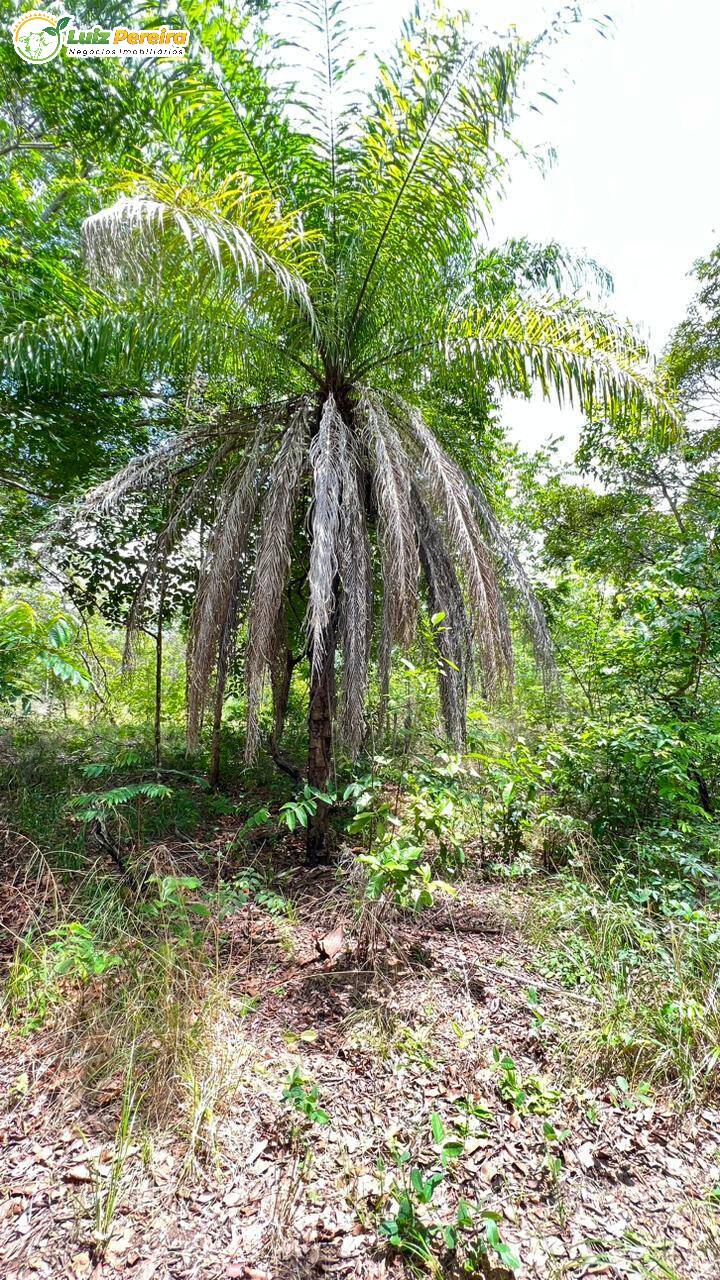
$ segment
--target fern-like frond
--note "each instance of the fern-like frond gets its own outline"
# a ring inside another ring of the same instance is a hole
[[[449,361],[465,361],[472,374],[511,393],[528,396],[536,385],[548,399],[551,395],[561,404],[575,404],[589,415],[598,411],[621,417],[639,429],[644,418],[649,418],[660,435],[672,436],[679,422],[676,408],[657,383],[647,349],[631,329],[603,313],[574,302],[548,300],[544,304],[517,295],[495,310],[474,309],[467,315],[453,319],[448,326],[445,355]]]
[[[246,201],[255,236],[237,221],[230,221],[215,210],[210,202],[204,207],[199,199],[178,191],[168,190],[166,199],[146,193],[122,197],[112,205],[88,218],[82,227],[89,268],[95,276],[114,275],[119,282],[126,280],[129,270],[140,284],[145,279],[162,279],[163,250],[169,241],[172,247],[178,248],[178,237],[183,243],[184,251],[174,265],[175,270],[182,269],[183,259],[202,250],[223,285],[230,277],[232,286],[257,281],[262,274],[269,274],[279,286],[284,296],[300,304],[311,320],[312,310],[305,282],[287,264],[288,250],[293,240],[286,222],[279,222],[268,199],[258,200],[248,191]],[[266,249],[258,241],[258,223],[271,247]],[[164,187],[157,185],[156,190],[161,194]]]

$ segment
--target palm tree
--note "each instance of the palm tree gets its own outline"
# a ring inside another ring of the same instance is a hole
[[[56,310],[51,327],[35,320],[4,339],[4,367],[10,380],[67,388],[69,379],[101,376],[106,387],[168,385],[187,396],[188,421],[90,496],[85,510],[109,510],[138,493],[163,494],[166,515],[143,572],[128,624],[133,633],[170,557],[204,519],[213,526],[190,619],[188,654],[188,735],[196,744],[212,688],[216,727],[239,626],[246,621],[247,758],[258,751],[261,699],[268,676],[276,713],[270,748],[277,754],[292,668],[287,639],[290,610],[302,596],[310,671],[307,780],[324,789],[331,771],[334,721],[351,756],[363,743],[370,656],[376,651],[381,697],[386,693],[393,649],[412,644],[421,597],[445,619],[439,631],[441,705],[449,738],[462,744],[468,687],[475,678],[490,697],[512,674],[512,646],[498,570],[521,599],[538,659],[548,671],[553,661],[542,611],[471,467],[457,461],[471,455],[478,404],[503,391],[527,396],[535,385],[592,413],[622,415],[632,429],[648,418],[662,431],[673,418],[653,380],[645,349],[629,330],[578,300],[576,264],[554,246],[538,248],[522,243],[488,252],[483,229],[512,150],[511,127],[519,90],[559,26],[528,42],[515,35],[480,43],[462,18],[416,10],[368,90],[347,52],[349,38],[341,0],[303,0],[295,12],[298,84],[286,85],[269,44],[256,41],[256,18],[228,20],[202,0],[190,0],[182,19],[203,37],[184,66],[162,74],[162,100],[143,172],[128,179],[124,196],[85,222],[86,255],[96,284],[84,287],[81,304]],[[323,850],[327,815],[320,811],[310,835],[310,856]],[[220,409],[198,409],[207,386],[222,388]]]

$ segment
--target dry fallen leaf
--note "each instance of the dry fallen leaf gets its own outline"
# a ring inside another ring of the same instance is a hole
[[[592,1168],[595,1162],[594,1157],[594,1150],[592,1142],[585,1142],[578,1147],[574,1153],[578,1163],[584,1168],[588,1169]]]
[[[322,937],[317,944],[319,950],[327,959],[333,959],[344,950],[344,931],[342,926],[338,926]]]
[[[89,1253],[85,1252],[81,1252],[74,1257],[70,1264],[70,1274],[71,1280],[86,1280],[92,1274],[93,1266]]]

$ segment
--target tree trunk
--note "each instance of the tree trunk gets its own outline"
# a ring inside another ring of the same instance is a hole
[[[335,695],[335,657],[336,639],[334,626],[330,625],[326,633],[322,660],[311,677],[308,729],[308,754],[307,777],[309,785],[320,790],[326,790],[332,767],[332,729]],[[307,862],[316,865],[329,861],[331,843],[330,806],[319,800],[316,813],[309,819],[307,835]]]
[[[215,791],[219,789],[220,781],[220,770],[222,719],[225,692],[231,659],[231,645],[235,632],[235,606],[232,605],[226,618],[219,649],[213,717],[210,770],[210,786]]]
[[[217,673],[215,694],[209,778],[210,787],[214,791],[218,791],[220,784],[220,770],[222,717],[226,676],[221,657],[220,668]]]
[[[166,580],[164,570],[160,591],[155,642],[155,694],[154,717],[154,760],[156,768],[160,767],[161,760],[162,732],[162,684],[163,662],[163,620],[166,589]]]
[[[280,749],[288,704],[293,672],[296,662],[291,650],[286,644],[277,656],[271,667],[271,681],[273,705],[273,725],[268,744],[268,753],[277,766],[298,784],[304,781],[302,771],[292,762],[282,757]]]

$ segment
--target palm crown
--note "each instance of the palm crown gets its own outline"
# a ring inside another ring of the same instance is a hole
[[[337,649],[341,654],[342,692],[337,713],[351,753],[362,742],[367,681],[377,612],[380,685],[386,687],[392,647],[411,643],[421,594],[445,618],[439,633],[441,700],[448,733],[460,743],[472,670],[490,694],[513,668],[509,626],[496,572],[499,564],[521,597],[540,661],[551,663],[544,618],[471,467],[461,467],[477,406],[494,390],[528,394],[534,384],[591,412],[620,413],[636,424],[645,414],[662,426],[671,416],[653,382],[643,347],[631,332],[561,290],[573,277],[574,264],[553,245],[541,250],[521,243],[495,254],[482,248],[484,217],[492,207],[510,149],[510,128],[519,87],[555,29],[534,41],[477,42],[462,19],[415,11],[369,92],[358,96],[341,3],[305,0],[292,21],[301,41],[299,84],[287,87],[246,20],[243,31],[201,0],[192,0],[182,16],[203,41],[184,66],[166,75],[156,134],[147,148],[147,165],[120,199],[85,223],[86,252],[95,280],[46,324],[29,322],[3,342],[8,376],[54,384],[100,373],[108,386],[164,379],[195,392],[208,378],[227,388],[226,405],[176,433],[90,496],[89,503],[106,509],[131,493],[163,490],[168,514],[148,559],[132,611],[131,628],[140,621],[148,592],[183,539],[210,513],[213,530],[192,613],[188,654],[190,739],[196,739],[214,673],[220,701],[236,633],[247,603],[248,756],[257,750],[259,701],[269,672],[280,726],[287,694],[287,609],[292,559],[301,559],[311,677],[309,779],[322,786],[329,772]],[[386,583],[376,611],[372,589]]]

